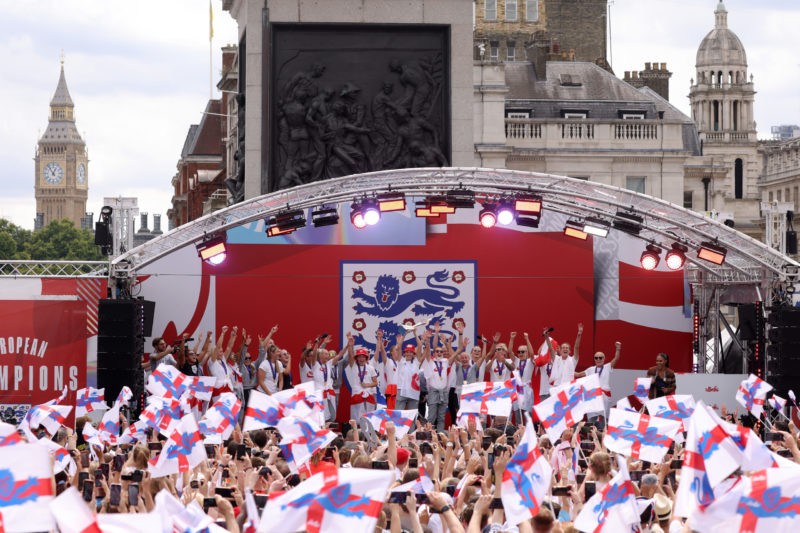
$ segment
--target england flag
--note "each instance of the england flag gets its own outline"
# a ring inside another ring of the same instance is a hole
[[[320,427],[310,420],[304,420],[294,417],[283,417],[278,424],[278,430],[283,438],[279,445],[287,463],[293,472],[306,463],[316,451],[325,447],[336,438],[336,433]]]
[[[4,422],[0,422],[0,447],[13,445],[25,441],[22,437],[18,432],[16,427],[10,424]]]
[[[152,477],[160,477],[188,471],[207,459],[202,435],[193,416],[189,413],[169,428],[170,435],[156,459],[148,466]]]
[[[76,405],[75,416],[79,418],[87,414],[96,410],[102,410],[107,409],[104,399],[104,388],[96,389],[90,387],[79,389],[76,393]]]
[[[189,388],[195,383],[193,378],[182,373],[174,367],[166,364],[162,364],[152,371],[146,386],[148,392],[153,395],[168,398],[180,399]]]
[[[584,505],[580,513],[575,519],[574,526],[581,531],[597,533],[605,532],[612,533],[627,531],[631,531],[633,526],[639,524],[640,515],[636,501],[635,487],[630,479],[624,459],[618,456],[618,472],[605,487],[589,499]]]
[[[36,428],[40,426],[44,427],[51,436],[55,434],[61,426],[65,424],[68,416],[72,410],[73,406],[51,405],[43,405],[33,406],[26,417],[28,428]]]
[[[553,442],[560,438],[564,430],[576,424],[583,416],[585,412],[582,406],[583,390],[582,386],[576,383],[572,383],[557,393],[551,393],[550,397],[534,406],[534,411],[541,422],[549,439]]]
[[[99,526],[95,515],[89,507],[84,502],[80,493],[73,487],[69,487],[57,497],[50,502],[49,507],[58,524],[59,533],[102,533],[103,531]]]
[[[362,416],[368,420],[372,426],[374,430],[382,434],[386,433],[385,427],[388,422],[393,422],[395,427],[395,437],[397,440],[401,439],[410,431],[417,416],[419,410],[397,410],[381,409],[372,412],[364,413]]]
[[[735,400],[747,409],[755,418],[760,418],[764,411],[764,406],[767,393],[773,389],[771,385],[751,373],[748,378],[742,381],[736,393]]]
[[[55,522],[48,506],[53,501],[54,487],[50,454],[45,447],[35,443],[24,443],[5,447],[0,454],[0,479],[2,479],[2,495],[0,499],[0,516],[5,531],[12,532],[49,531],[55,528]]]
[[[540,451],[536,434],[532,421],[528,420],[523,436],[513,456],[509,461],[503,474],[501,495],[507,523],[514,525],[529,520],[538,513],[549,490],[552,473],[552,468]]]
[[[643,402],[647,401],[649,397],[649,392],[651,387],[652,379],[647,377],[641,378],[635,378],[634,385],[634,395],[638,398]]]
[[[609,415],[608,426],[602,442],[609,450],[629,457],[655,463],[660,463],[672,444],[675,436],[680,431],[681,422],[612,408]]]
[[[264,508],[258,530],[259,533],[268,533],[274,530],[276,524],[280,524],[280,529],[284,531],[306,531],[310,533],[333,531],[356,533],[365,533],[374,531],[390,485],[394,480],[394,473],[389,471],[361,469],[354,468],[316,474],[289,491],[270,499]]]
[[[695,401],[693,395],[670,395],[646,401],[645,406],[650,415],[682,422],[681,431],[685,431],[685,422],[692,414],[695,408]]]
[[[514,387],[509,381],[503,382],[480,382],[463,385],[460,401],[460,409],[462,413],[472,413],[495,416],[509,416],[516,393]]]
[[[276,427],[281,419],[282,415],[281,407],[280,403],[271,396],[253,389],[250,394],[248,403],[245,414],[242,430],[246,432],[269,427]]]
[[[222,440],[228,439],[236,424],[241,406],[241,401],[232,393],[223,393],[214,404],[206,412],[204,416],[198,424],[201,433],[206,436],[219,434]]]

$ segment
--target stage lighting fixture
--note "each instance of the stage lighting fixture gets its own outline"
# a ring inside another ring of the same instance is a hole
[[[415,213],[417,217],[435,217],[440,215],[431,212],[430,205],[423,201],[418,201],[415,205]]]
[[[524,227],[538,228],[541,218],[537,216],[528,217],[517,215],[515,220],[517,225]]]
[[[605,221],[597,218],[587,217],[584,221],[583,231],[587,234],[603,238],[607,237],[609,230],[609,224]]]
[[[727,251],[726,249],[715,242],[702,242],[697,252],[698,258],[702,259],[709,262],[717,265],[721,265],[725,262]]]
[[[226,233],[222,231],[222,233],[205,238],[202,242],[197,244],[196,247],[199,257],[204,261],[213,265],[220,265],[226,258]]]
[[[638,235],[642,228],[643,219],[641,216],[628,212],[620,212],[618,211],[614,220],[613,223],[614,228],[632,235]]]
[[[351,207],[351,223],[358,229],[362,229],[369,225],[376,225],[380,219],[380,208],[379,210],[378,200],[366,198],[360,202],[354,202]]]
[[[479,220],[481,225],[485,228],[491,228],[495,226],[497,222],[497,218],[496,207],[491,204],[483,204],[483,208],[479,214]]]
[[[339,218],[337,208],[333,207],[327,207],[323,206],[312,211],[312,222],[315,227],[320,227],[334,225],[338,224]]]
[[[658,265],[660,261],[660,249],[656,246],[652,244],[647,244],[645,251],[641,255],[640,259],[640,263],[643,269],[647,271],[651,271],[655,269]]]
[[[588,233],[584,231],[584,225],[579,222],[571,220],[568,220],[565,226],[564,230],[564,234],[570,237],[582,240],[588,240]]]
[[[303,210],[293,210],[280,213],[266,220],[267,228],[266,232],[268,237],[293,233],[296,229],[304,227],[306,224],[305,214]]]
[[[105,205],[101,209],[100,214],[103,219],[107,221],[109,219],[110,219],[113,212],[113,208],[110,206]]]
[[[431,213],[436,215],[447,214],[451,214],[455,213],[456,208],[448,203],[447,198],[443,196],[435,196],[426,198],[426,202],[430,209]]]
[[[516,195],[514,201],[514,206],[517,213],[525,215],[539,215],[542,210],[542,199],[539,197],[534,195],[521,193]]]
[[[667,253],[665,257],[665,262],[668,268],[672,270],[680,270],[684,266],[686,258],[685,254],[689,249],[685,246],[677,242],[672,244],[672,248]]]
[[[448,205],[456,209],[466,208],[473,208],[475,203],[474,192],[466,189],[454,189],[447,192],[445,199]]]
[[[497,223],[506,226],[512,223],[516,217],[516,214],[514,210],[512,201],[508,200],[502,200],[497,208],[496,215]]]
[[[377,195],[377,199],[379,206],[380,212],[404,211],[406,207],[405,195],[402,193],[388,192]]]

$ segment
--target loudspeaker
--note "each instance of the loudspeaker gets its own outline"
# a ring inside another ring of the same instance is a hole
[[[797,233],[793,230],[787,230],[786,235],[786,255],[793,255],[797,254]]]
[[[95,225],[94,244],[99,246],[108,247],[113,246],[113,239],[110,231],[108,222],[102,221],[96,221]]]
[[[155,302],[153,301],[140,300],[143,306],[143,336],[148,337],[152,336],[152,331],[154,316],[155,306]]]
[[[775,326],[792,326],[796,327],[800,326],[800,308],[790,307],[777,307],[779,308],[774,308],[768,317],[768,324]]]
[[[114,401],[123,386],[128,386],[133,391],[135,404],[134,412],[137,416],[142,407],[142,395],[144,390],[143,375],[141,364],[144,351],[144,300],[123,299],[115,300],[106,299],[99,302],[98,315],[98,342],[97,363],[98,387],[105,388],[105,398],[109,404]]]
[[[775,343],[800,343],[800,327],[795,327],[784,326],[780,327],[772,327],[769,331],[769,341]]]
[[[751,341],[757,339],[757,325],[756,308],[755,304],[742,304],[738,306],[739,332],[739,338],[744,341]]]

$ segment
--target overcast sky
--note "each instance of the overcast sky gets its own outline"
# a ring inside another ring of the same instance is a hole
[[[25,2],[2,0],[0,4],[0,99],[5,106],[0,127],[0,215],[23,227],[32,228],[35,214],[33,159],[37,140],[46,127],[50,101],[58,81],[61,50],[65,55],[65,73],[75,108],[77,126],[87,144],[90,158],[88,211],[99,213],[103,196],[138,196],[141,211],[164,214],[164,228],[172,194],[171,181],[189,125],[198,123],[209,96],[208,4],[206,0],[43,0]],[[700,41],[713,28],[716,0],[611,0],[611,63],[618,77],[626,70],[641,70],[646,62],[666,62],[673,75],[670,88],[671,102],[688,114],[689,79],[694,77],[695,54]],[[760,138],[768,138],[771,125],[800,123],[800,59],[795,55],[800,46],[800,0],[726,0],[729,26],[743,41],[756,91],[755,113]],[[215,37],[213,43],[213,81],[215,86],[220,72],[220,47],[237,41],[237,29],[229,14],[221,11],[221,0],[213,0]]]

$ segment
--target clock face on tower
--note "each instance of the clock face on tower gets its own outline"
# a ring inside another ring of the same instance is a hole
[[[53,185],[61,183],[63,179],[64,174],[63,170],[59,164],[54,162],[50,162],[44,167],[43,172],[43,177],[46,182]]]
[[[82,185],[86,183],[86,168],[84,164],[83,163],[79,163],[76,171],[77,183]]]

